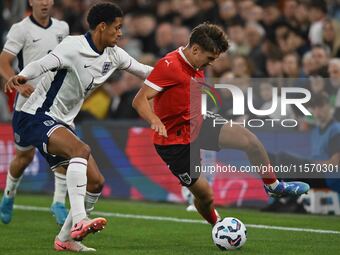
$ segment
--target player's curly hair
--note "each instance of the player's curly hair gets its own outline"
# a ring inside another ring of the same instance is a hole
[[[107,24],[111,24],[118,17],[123,17],[123,12],[120,8],[120,7],[113,3],[107,2],[102,2],[104,3],[99,3],[94,5],[89,11],[87,18],[87,21],[91,30],[95,29],[100,22],[104,22]]]
[[[229,46],[229,43],[226,35],[222,28],[214,24],[210,24],[210,23],[205,22],[197,26],[192,30],[189,40],[189,46],[193,46],[191,45],[196,44],[198,45],[206,51],[216,53],[222,53],[228,50]]]

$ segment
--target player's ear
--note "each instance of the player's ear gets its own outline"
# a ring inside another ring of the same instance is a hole
[[[193,55],[197,55],[200,51],[201,50],[199,45],[195,44],[193,44],[191,48],[192,53]]]
[[[98,27],[101,32],[102,32],[106,29],[106,25],[107,26],[105,22],[102,22],[98,24]]]

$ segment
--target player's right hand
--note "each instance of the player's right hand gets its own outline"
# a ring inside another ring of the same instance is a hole
[[[34,89],[30,84],[24,84],[22,85],[17,87],[17,91],[23,96],[27,98],[33,93]]]
[[[14,89],[15,90],[18,90],[18,87],[26,83],[27,82],[27,78],[23,76],[17,75],[15,75],[9,79],[5,85],[4,91],[6,92],[8,91],[12,93]]]
[[[152,129],[161,136],[168,137],[167,134],[166,128],[165,127],[163,123],[158,119],[158,120],[153,121],[151,124],[151,129]]]

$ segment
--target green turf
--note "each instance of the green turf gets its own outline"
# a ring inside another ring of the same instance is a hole
[[[109,222],[107,228],[99,234],[89,236],[84,243],[97,249],[96,254],[120,255],[141,254],[155,254],[159,255],[168,254],[221,254],[226,253],[216,249],[211,240],[211,226],[202,224],[181,223],[135,219],[112,218],[108,217]],[[280,254],[289,255],[304,254],[309,255],[340,254],[340,235],[285,231],[248,228],[248,240],[245,246],[240,250],[232,251],[233,254],[250,254],[273,255]],[[0,225],[0,255],[15,254],[35,255],[44,254],[57,254],[52,248],[54,238],[58,231],[53,218],[49,213],[15,210],[13,221],[8,225]],[[340,231],[340,217],[330,216],[319,216],[263,213],[252,210],[219,208],[220,213],[224,216],[233,216],[239,218],[246,224],[257,224],[292,227],[334,230]],[[149,203],[107,200],[101,200],[96,209],[100,211],[159,216],[164,216],[189,219],[201,219],[196,213],[189,213],[184,210],[184,205],[177,205],[161,203]],[[26,195],[19,194],[16,200],[16,204],[48,207],[51,201],[51,197]]]

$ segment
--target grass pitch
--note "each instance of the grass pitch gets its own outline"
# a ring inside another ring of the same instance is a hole
[[[186,212],[184,205],[107,200],[101,199],[95,210],[105,212],[118,214],[107,217],[109,223],[103,232],[88,236],[84,242],[88,246],[97,248],[96,254],[111,255],[153,254],[157,255],[170,254],[217,254],[230,253],[238,255],[249,254],[273,255],[282,254],[287,255],[340,254],[340,234],[330,234],[267,229],[251,227],[247,227],[248,237],[247,243],[239,250],[224,252],[215,247],[211,239],[211,228],[208,224],[176,222],[167,221],[165,218],[149,219],[131,218],[131,215],[144,215],[158,217],[168,217],[184,219],[201,219],[197,213]],[[32,255],[58,254],[53,249],[53,241],[59,230],[55,223],[54,219],[49,212],[15,209],[12,222],[8,225],[0,224],[0,255],[15,255],[19,254]],[[238,218],[246,224],[329,230],[340,231],[340,217],[332,216],[320,216],[264,213],[252,210],[219,208],[219,212],[224,217],[230,216]],[[16,201],[17,205],[33,206],[44,208],[49,207],[52,197],[44,196],[18,194]],[[73,254],[67,252],[61,254]]]

